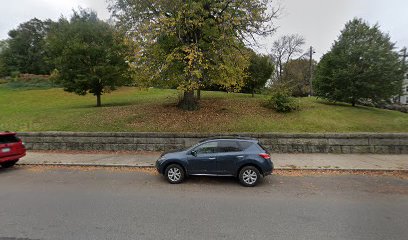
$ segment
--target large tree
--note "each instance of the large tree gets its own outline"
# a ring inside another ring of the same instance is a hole
[[[276,17],[277,13],[271,6],[270,0],[244,0],[240,1],[222,0],[217,1],[211,0],[111,0],[111,9],[113,16],[117,18],[119,25],[124,27],[136,44],[133,62],[139,68],[139,72],[149,80],[156,79],[163,81],[172,81],[177,82],[178,88],[184,92],[181,107],[188,110],[195,110],[198,105],[194,98],[194,91],[205,85],[220,85],[229,90],[237,90],[242,86],[246,76],[245,72],[249,64],[249,57],[247,51],[243,51],[245,44],[254,40],[256,36],[264,36],[273,32],[274,28],[271,21]]]
[[[257,54],[254,52],[252,52],[250,60],[250,64],[248,68],[248,76],[245,80],[245,85],[243,88],[243,92],[247,92],[252,93],[252,96],[254,96],[256,90],[264,88],[268,80],[271,79],[274,69],[274,65],[271,60],[269,56],[265,55]]]
[[[288,62],[294,58],[298,58],[302,56],[304,51],[303,50],[303,46],[305,43],[304,37],[298,34],[291,34],[282,36],[275,41],[273,43],[272,51],[271,55],[275,63],[276,75],[276,80],[281,81],[283,75],[284,67]]]
[[[7,44],[1,52],[0,55],[3,69],[7,69],[7,75],[12,71],[16,71],[24,73],[41,74],[49,74],[52,67],[47,61],[47,57],[44,46],[45,42],[44,40],[49,30],[52,21],[48,20],[44,21],[35,18],[19,25],[16,29],[9,31],[9,38],[6,40]]]
[[[388,35],[381,32],[378,25],[371,26],[362,19],[354,19],[346,24],[345,28],[329,52],[324,55],[317,67],[314,85],[316,95],[329,100],[346,102],[351,103],[354,107],[360,100],[367,99],[373,101],[387,100],[393,96],[398,95],[401,89],[401,82],[403,78],[403,65],[399,58],[398,54],[394,50],[395,48]]]
[[[6,63],[6,59],[5,50],[6,52],[8,48],[8,44],[6,40],[0,40],[0,77],[3,77],[9,74],[9,70],[10,71],[7,64]]]
[[[85,95],[90,92],[97,97],[97,106],[101,106],[101,94],[115,90],[117,86],[120,86],[128,82],[128,64],[125,59],[128,53],[127,48],[122,36],[117,33],[114,27],[105,22],[101,21],[93,11],[81,10],[74,13],[70,20],[62,18],[51,29],[47,39],[48,48],[55,61],[55,66],[59,73],[59,80],[63,85],[65,91],[72,92],[81,95]]]
[[[314,61],[311,63],[309,59],[302,58],[298,59],[289,60],[283,67],[283,71],[282,82],[290,91],[293,96],[300,97],[308,96],[310,93],[310,84],[311,68],[310,64],[312,64],[312,70],[316,66],[316,62]]]

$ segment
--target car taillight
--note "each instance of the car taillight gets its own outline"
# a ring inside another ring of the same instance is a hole
[[[270,155],[266,153],[262,153],[258,155],[267,160],[270,159]]]

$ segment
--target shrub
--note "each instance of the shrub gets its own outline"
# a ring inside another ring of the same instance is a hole
[[[51,80],[49,75],[45,75],[25,74],[19,74],[18,77],[15,77],[5,85],[7,87],[13,89],[47,89],[51,88],[58,87],[61,85],[56,84],[52,81]]]
[[[61,83],[60,78],[60,72],[56,69],[54,69],[51,73],[50,77],[49,75],[49,80],[52,86],[55,86],[53,85],[57,84]]]
[[[295,99],[296,98],[291,97],[289,92],[285,90],[276,90],[278,91],[273,91],[270,98],[269,98],[265,104],[265,107],[272,109],[278,112],[285,113],[294,111],[299,109],[299,106]]]
[[[12,71],[10,75],[13,80],[14,78],[14,80],[19,78],[20,72],[18,71]]]

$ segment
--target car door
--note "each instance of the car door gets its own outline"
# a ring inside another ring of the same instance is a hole
[[[188,157],[188,166],[190,174],[215,174],[216,172],[216,151],[218,146],[218,142],[216,141],[211,141],[202,144],[191,150],[193,151],[190,152],[195,152],[193,156],[191,153]]]
[[[220,140],[218,146],[218,150],[219,152],[216,157],[217,167],[217,173],[221,175],[234,175],[236,171],[237,167],[237,163],[245,157],[244,153],[242,152],[241,147],[237,141],[227,140]]]

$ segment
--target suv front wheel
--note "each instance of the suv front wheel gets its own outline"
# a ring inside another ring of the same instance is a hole
[[[168,181],[172,184],[177,184],[183,182],[185,178],[185,172],[183,168],[180,165],[176,164],[172,164],[168,166],[165,171],[165,176]]]
[[[248,187],[252,187],[256,186],[259,182],[261,177],[261,175],[259,171],[256,167],[252,166],[246,166],[241,169],[239,173],[239,180],[242,185]]]

